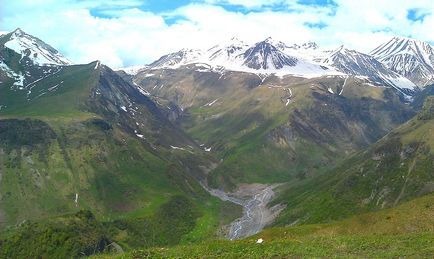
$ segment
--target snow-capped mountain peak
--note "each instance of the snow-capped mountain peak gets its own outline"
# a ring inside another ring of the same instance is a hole
[[[270,36],[261,41],[274,45],[279,45],[277,44],[282,43],[284,44],[282,41],[276,40]]]
[[[40,65],[38,66],[47,65],[57,65],[61,66],[73,64],[56,50],[54,48],[35,37],[31,36],[19,28],[8,34],[1,36],[4,37],[8,37],[4,45],[5,47],[14,51],[22,56],[21,61],[25,57],[29,58],[33,63],[35,65]]]
[[[434,82],[434,47],[427,43],[422,41],[408,38],[398,37],[393,37],[392,39],[373,50],[369,53],[389,68],[394,71],[408,78],[417,85],[421,87],[425,86]]]
[[[228,41],[223,42],[211,48],[207,51],[205,59],[208,59],[214,62],[219,62],[223,64],[229,62],[234,62],[248,47],[248,45],[242,41],[237,38],[233,37],[235,38],[232,38]]]
[[[258,70],[261,69],[280,69],[286,66],[294,67],[297,63],[298,59],[290,56],[284,53],[271,43],[272,41],[271,37],[261,42],[257,43],[245,51],[244,56],[244,65],[250,68]]]
[[[191,49],[186,49],[184,48],[177,52],[168,54],[161,57],[161,58],[154,62],[149,65],[149,67],[156,68],[161,68],[165,67],[176,68],[187,64],[196,62],[200,62],[200,60],[203,55],[203,51],[199,50]]]
[[[313,49],[315,50],[319,48],[319,47],[316,42],[309,41],[309,42],[304,43],[302,44],[302,48],[307,49]]]
[[[378,56],[383,59],[386,59],[398,53],[401,54],[405,54],[416,55],[423,61],[430,64],[428,65],[432,66],[431,61],[432,61],[430,55],[434,54],[434,50],[432,46],[426,42],[418,40],[402,37],[393,37],[391,40],[381,45],[369,53],[374,56]]]
[[[243,46],[248,45],[245,42],[236,37],[232,37],[232,38],[226,41],[224,41],[217,45],[222,46]]]
[[[348,49],[343,45],[341,45],[333,51],[336,53],[343,53],[347,51],[349,51],[349,49]]]
[[[315,42],[311,41],[303,43],[301,45],[297,44],[294,44],[290,46],[287,46],[288,49],[297,50],[316,50],[320,47]]]
[[[241,40],[235,37],[234,37],[230,39],[222,42],[212,47],[208,50],[210,52],[215,51],[221,49],[236,49],[248,47],[248,44],[247,44]]]
[[[271,37],[267,37],[269,38],[266,38],[263,42],[270,44],[277,48],[278,50],[283,51],[287,48],[289,47],[283,42],[278,40],[276,40]]]
[[[300,44],[296,44],[288,45],[287,44],[283,52],[291,56],[293,56],[302,59],[310,60],[315,62],[320,59],[319,57],[323,56],[323,52],[315,42],[310,41]]]
[[[322,63],[335,68],[339,71],[348,75],[359,76],[368,79],[372,84],[380,86],[390,86],[398,89],[407,95],[416,88],[416,85],[404,77],[395,72],[392,71],[383,64],[371,56],[354,50],[349,49],[342,45],[337,48],[338,49],[324,52],[324,56],[318,61]]]

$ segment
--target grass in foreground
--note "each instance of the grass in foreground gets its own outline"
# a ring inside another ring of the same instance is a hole
[[[118,256],[117,258],[285,258],[318,257],[359,258],[382,258],[399,257],[422,258],[431,258],[434,254],[434,233],[419,233],[417,234],[383,235],[343,236],[327,236],[311,238],[297,239],[290,239],[267,242],[260,244],[256,244],[255,240],[248,240],[232,242],[230,241],[218,241],[189,246],[179,246],[172,248],[160,248],[145,250],[138,250],[128,254]]]

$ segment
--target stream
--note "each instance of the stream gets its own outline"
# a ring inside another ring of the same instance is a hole
[[[274,194],[273,190],[274,186],[255,185],[251,185],[248,187],[233,193],[227,193],[221,190],[216,189],[212,189],[202,184],[203,188],[208,191],[212,195],[224,201],[228,201],[243,207],[243,216],[237,219],[230,224],[230,228],[228,238],[232,240],[244,238],[255,234],[261,231],[272,219],[274,214],[273,210],[267,207],[267,205],[271,200]]]

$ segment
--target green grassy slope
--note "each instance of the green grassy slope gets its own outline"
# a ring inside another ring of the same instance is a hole
[[[39,120],[6,120],[0,121],[4,126],[1,136],[6,143],[1,167],[2,175],[1,187],[2,199],[1,206],[7,215],[6,224],[16,223],[26,219],[57,214],[84,208],[91,209],[99,214],[109,218],[111,213],[117,214],[139,209],[143,210],[155,208],[171,195],[182,192],[179,188],[173,188],[176,183],[172,182],[168,176],[174,174],[181,173],[178,167],[169,167],[166,161],[145,149],[139,141],[130,137],[117,129],[102,130],[97,123],[107,123],[101,120],[90,119],[86,121],[64,124],[58,128],[51,127],[47,124]],[[76,192],[79,196],[79,206],[74,203]],[[41,124],[41,129],[35,129],[36,124]]]
[[[65,116],[79,116],[82,112],[80,107],[89,95],[91,89],[97,82],[100,71],[94,70],[95,62],[87,65],[79,65],[61,68],[59,72],[53,75],[48,75],[44,79],[30,85],[31,91],[30,95],[27,90],[18,90],[12,91],[10,84],[1,84],[0,91],[1,95],[0,99],[0,103],[6,107],[0,111],[0,115],[5,116]]]
[[[433,98],[428,98],[423,110],[411,120],[390,133],[365,151],[356,154],[328,173],[316,179],[310,180],[287,186],[287,190],[283,191],[276,202],[286,203],[287,207],[278,219],[276,224],[285,225],[293,222],[302,223],[310,223],[323,222],[342,218],[362,212],[376,210],[383,208],[395,206],[400,203],[434,191],[433,185],[434,181],[434,133]]]

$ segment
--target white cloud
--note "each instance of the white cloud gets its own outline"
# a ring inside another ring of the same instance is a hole
[[[94,0],[81,1],[65,0],[25,0],[12,2],[0,10],[0,30],[12,30],[18,27],[40,38],[62,51],[70,59],[77,63],[90,62],[97,59],[113,67],[148,63],[169,52],[188,47],[195,48],[203,48],[235,36],[250,42],[261,40],[269,36],[290,43],[313,40],[326,47],[332,47],[343,44],[356,49],[367,52],[393,35],[404,36],[412,36],[421,40],[434,41],[434,34],[430,33],[434,25],[434,7],[430,0],[401,1],[393,0],[367,0],[363,1],[335,0],[339,7],[333,8],[297,4],[296,0],[202,0],[209,3],[191,4],[172,11],[159,14],[137,9],[144,1],[132,0],[112,0],[108,1]],[[228,11],[216,3],[222,3],[242,5],[256,10],[250,12]],[[407,19],[407,12],[411,9],[422,9],[425,16],[423,21],[412,22]],[[273,11],[269,8],[257,9],[261,6],[273,4],[286,4],[292,11]],[[325,28],[308,28],[305,23],[315,24],[320,23],[327,24]],[[110,18],[95,17],[91,11],[97,9],[98,13]],[[168,23],[164,20],[170,19],[176,23]]]
[[[227,4],[245,6],[243,7],[252,8],[259,7],[268,5],[268,6],[285,2],[284,0],[205,0],[206,3],[215,4]]]

